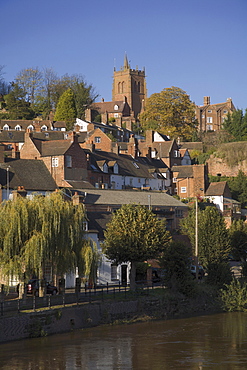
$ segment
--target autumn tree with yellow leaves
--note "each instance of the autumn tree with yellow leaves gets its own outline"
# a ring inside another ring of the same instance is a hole
[[[151,129],[159,132],[172,138],[181,138],[181,140],[187,141],[191,140],[197,131],[197,123],[195,119],[195,104],[190,99],[189,95],[180,88],[172,86],[172,87],[163,89],[160,93],[153,93],[147,100],[145,110],[140,116],[140,125],[144,132]]]

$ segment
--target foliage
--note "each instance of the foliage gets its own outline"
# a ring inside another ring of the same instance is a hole
[[[144,206],[132,204],[124,205],[113,214],[110,223],[108,223],[106,231],[105,230],[104,252],[108,258],[118,264],[125,262],[131,262],[131,287],[134,286],[136,263],[141,262],[153,258],[157,258],[166,245],[170,238],[168,230],[166,231],[164,220],[159,220],[149,209]]]
[[[244,262],[247,258],[247,224],[242,220],[234,220],[230,227],[229,231],[231,246],[232,254],[235,260]]]
[[[227,311],[231,312],[238,311],[246,311],[247,307],[247,286],[246,282],[241,283],[239,280],[235,279],[228,285],[225,285],[225,288],[220,290],[220,297],[222,302],[223,308]]]
[[[245,206],[247,203],[247,177],[240,169],[237,176],[230,179],[228,183],[230,190],[232,194],[233,199],[234,199],[240,202],[242,206]]]
[[[228,113],[227,117],[224,122],[223,128],[230,134],[234,137],[236,141],[246,141],[247,139],[247,108],[244,115],[243,110],[239,109],[235,111],[232,114]]]
[[[210,263],[221,263],[227,259],[231,249],[230,246],[229,237],[225,222],[223,217],[217,209],[213,206],[208,206],[203,210],[198,209],[198,247],[199,259],[202,265],[207,268]],[[181,222],[181,228],[183,233],[189,236],[191,244],[195,249],[195,209],[189,211],[188,217],[183,219]]]
[[[84,262],[84,275],[88,280],[89,282],[94,283],[97,281],[97,274],[98,266],[100,262],[101,259],[95,243],[92,239],[90,239],[85,241],[84,246],[82,250],[82,255]]]
[[[236,166],[245,160],[246,160],[247,148],[247,143],[245,142],[232,142],[234,143],[229,143],[221,144],[218,148],[216,153],[215,151],[215,156],[220,158],[226,162],[228,166],[232,167]]]
[[[61,96],[59,100],[54,118],[54,120],[59,121],[65,121],[67,130],[69,130],[73,128],[73,123],[75,122],[76,116],[76,108],[74,94],[72,90],[68,88]]]
[[[34,118],[34,112],[31,107],[29,103],[25,101],[25,91],[18,86],[18,85],[14,83],[11,85],[11,89],[9,93],[4,97],[6,104],[6,108],[8,112],[9,118],[13,120],[22,119],[30,119]]]
[[[189,269],[190,268],[192,253],[191,248],[183,243],[173,241],[167,246],[159,260],[160,262],[160,266],[165,269],[165,273],[164,280],[166,286],[174,291],[175,290],[187,296],[194,296],[196,292],[196,288],[195,283]]]
[[[222,287],[225,284],[230,284],[233,278],[229,263],[226,261],[222,261],[224,262],[210,262],[208,265],[207,270],[208,276],[207,274],[206,280],[207,284],[214,285],[218,287]]]
[[[147,100],[145,110],[140,116],[141,127],[145,130],[150,129],[158,131],[173,138],[179,137],[183,140],[190,140],[197,130],[197,124],[195,120],[195,104],[190,99],[188,93],[177,87],[173,87],[169,88],[165,88],[159,93],[152,94]]]
[[[34,274],[40,278],[43,278],[43,271],[47,263],[52,266],[53,274],[58,274],[62,275],[66,272],[72,272],[77,266],[80,274],[84,272],[85,261],[89,256],[83,252],[84,245],[83,236],[83,224],[85,217],[83,205],[73,206],[72,202],[64,201],[60,193],[54,193],[46,197],[40,196],[35,196],[32,200],[20,197],[13,201],[8,201],[1,204],[0,209],[0,255],[2,270],[3,274],[9,277],[14,276],[18,276],[21,280],[24,272],[28,276]]]

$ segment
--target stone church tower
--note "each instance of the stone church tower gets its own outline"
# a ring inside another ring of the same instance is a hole
[[[135,119],[137,119],[139,114],[144,110],[147,96],[146,82],[145,77],[145,70],[138,70],[138,66],[136,69],[131,69],[130,65],[127,58],[127,55],[125,54],[124,62],[124,66],[120,68],[120,71],[118,71],[114,68],[113,82],[112,97],[112,101],[123,101],[127,99],[127,101],[133,114]]]

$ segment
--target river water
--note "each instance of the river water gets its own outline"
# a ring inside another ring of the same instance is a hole
[[[13,342],[0,345],[0,369],[23,370],[35,369],[42,370],[68,370],[77,369],[94,370],[98,369],[111,370],[123,369],[154,370],[183,369],[197,370],[205,369],[230,370],[247,369],[247,313],[224,313],[212,315],[163,321],[147,322],[128,325],[104,326],[41,338]]]

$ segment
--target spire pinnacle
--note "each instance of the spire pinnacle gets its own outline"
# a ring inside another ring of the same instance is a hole
[[[129,69],[130,67],[127,56],[127,54],[125,51],[124,64],[124,69]]]

